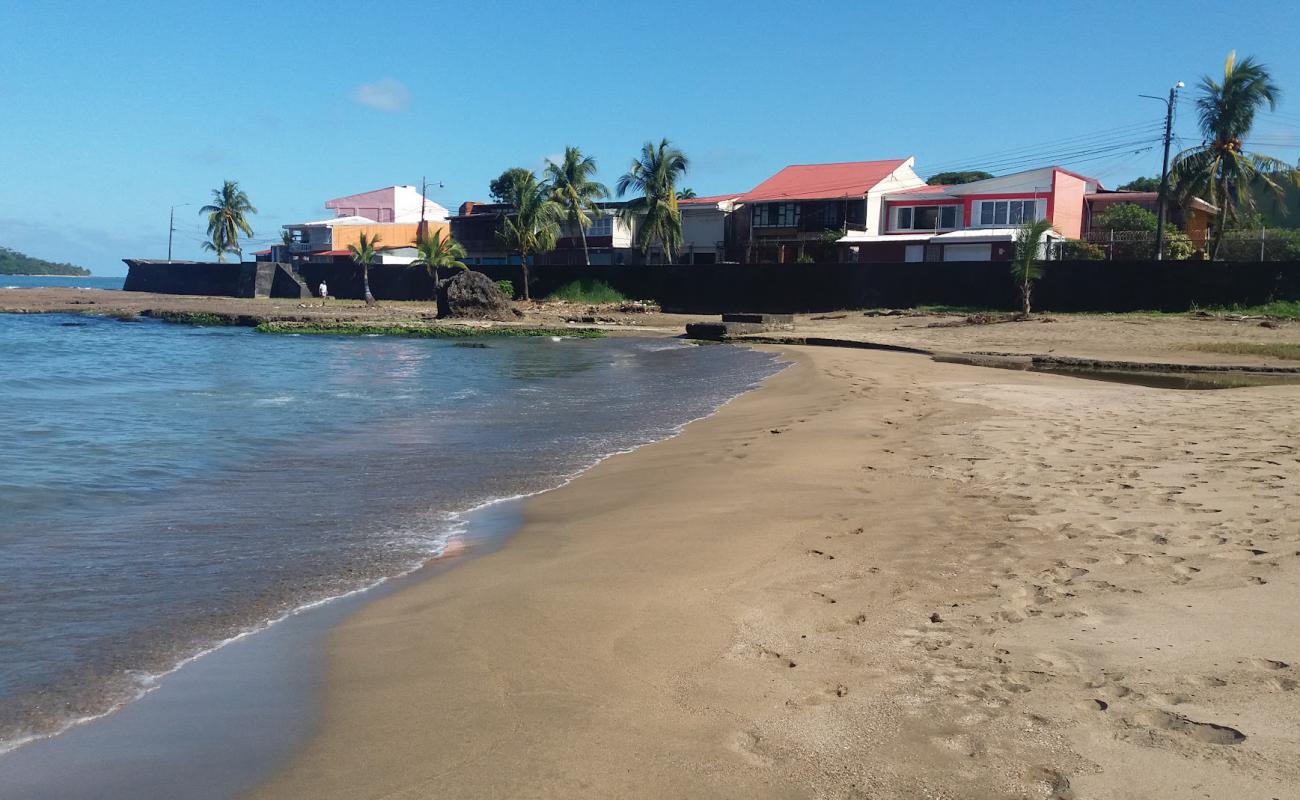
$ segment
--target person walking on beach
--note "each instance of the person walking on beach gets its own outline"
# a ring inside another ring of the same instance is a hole
[[[323,279],[317,289],[322,300],[321,304],[323,308],[328,297],[328,288],[326,283]]]

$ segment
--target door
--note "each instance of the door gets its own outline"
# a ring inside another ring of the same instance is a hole
[[[956,244],[946,245],[944,249],[944,261],[991,261],[991,245],[987,243],[979,243],[977,244]]]

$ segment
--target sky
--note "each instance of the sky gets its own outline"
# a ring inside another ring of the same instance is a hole
[[[278,239],[280,225],[325,217],[324,200],[390,185],[431,182],[430,198],[453,210],[464,200],[487,200],[487,182],[509,166],[535,168],[573,144],[597,159],[601,180],[612,186],[645,141],[667,137],[691,159],[685,184],[701,195],[746,191],[787,164],[916,157],[917,172],[980,167],[999,174],[1055,163],[1097,177],[1107,186],[1159,172],[1163,105],[1140,94],[1163,96],[1178,79],[1186,82],[1175,127],[1175,148],[1199,143],[1191,101],[1201,75],[1220,74],[1230,49],[1266,63],[1285,94],[1277,112],[1257,120],[1254,148],[1293,162],[1300,158],[1300,28],[1290,3],[1256,0],[1245,14],[1239,4],[1198,0],[993,3],[766,2],[401,2],[188,2],[145,0],[119,3],[0,0],[0,243],[38,257],[77,263],[105,276],[125,273],[122,257],[165,258],[169,209],[176,207],[175,258],[200,258],[204,227],[198,211],[224,179],[237,180],[257,209],[251,251]]]

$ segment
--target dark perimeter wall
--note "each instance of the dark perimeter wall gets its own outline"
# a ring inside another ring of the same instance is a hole
[[[925,262],[876,264],[797,264],[622,266],[533,266],[531,292],[538,298],[571,281],[587,278],[604,281],[631,299],[656,299],[666,310],[700,313],[755,311],[774,313],[818,312],[850,308],[903,308],[932,305],[1019,309],[1019,293],[1011,278],[1008,262]],[[1300,300],[1300,262],[1242,263],[1177,261],[1061,261],[1044,264],[1044,274],[1034,290],[1035,308],[1060,311],[1183,311],[1196,307],[1262,304],[1274,300]],[[494,278],[522,282],[519,266],[485,266],[475,268]]]
[[[601,280],[632,299],[654,299],[670,312],[717,313],[728,311],[817,312],[851,308],[900,308],[935,305],[1017,309],[1020,301],[1006,262],[923,262],[917,263],[863,264],[653,265],[635,266],[538,265],[530,268],[532,296],[541,297],[574,280]],[[1184,311],[1192,307],[1255,305],[1275,300],[1300,300],[1300,262],[1177,262],[1065,261],[1048,263],[1034,293],[1034,308],[1051,311]],[[124,289],[170,293],[251,296],[239,279],[239,264],[128,262],[132,267]],[[372,293],[380,300],[428,300],[434,298],[434,282],[424,268],[375,265],[370,271]],[[360,269],[351,264],[300,264],[295,269],[313,293],[324,279],[333,297],[360,299],[363,295]],[[476,266],[494,280],[508,279],[520,290],[523,272],[516,266]]]

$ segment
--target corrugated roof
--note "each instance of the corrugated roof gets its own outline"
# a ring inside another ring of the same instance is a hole
[[[863,196],[905,163],[906,159],[788,166],[740,197],[741,202],[788,200],[827,199]]]
[[[678,205],[705,205],[716,204],[720,202],[735,200],[742,196],[738,193],[678,199]]]

